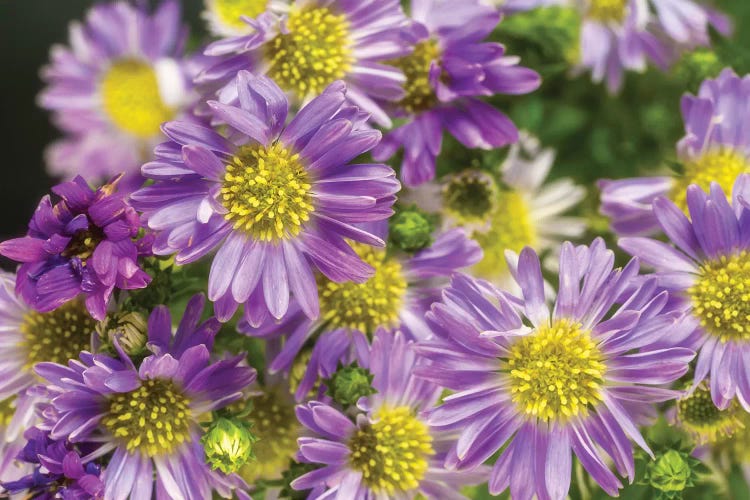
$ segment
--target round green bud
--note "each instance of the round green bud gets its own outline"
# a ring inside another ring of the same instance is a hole
[[[697,89],[704,80],[711,78],[715,78],[725,66],[716,54],[714,50],[704,49],[698,49],[686,53],[679,62],[676,67],[676,74],[680,79],[685,81],[689,89]]]
[[[397,247],[407,252],[415,252],[431,245],[433,241],[432,234],[434,230],[434,225],[428,216],[420,211],[415,207],[411,207],[398,212],[389,222],[390,241]]]
[[[335,401],[343,406],[350,406],[356,404],[361,397],[367,396],[377,392],[372,386],[373,375],[368,370],[352,364],[346,367],[340,367],[334,375],[329,379],[325,381],[328,395],[332,397]]]
[[[225,418],[217,418],[212,424],[208,431],[201,439],[205,451],[207,463],[215,470],[220,470],[226,474],[238,472],[240,468],[253,458],[253,444],[257,439],[251,432],[247,425]]]
[[[136,356],[144,351],[148,340],[148,329],[146,316],[136,311],[112,313],[103,321],[98,324],[96,329],[100,337],[106,344],[113,345],[115,340],[126,353],[131,356]]]
[[[694,474],[692,462],[698,462],[694,459],[691,459],[686,453],[671,449],[660,455],[653,461],[647,464],[646,474],[649,485],[669,498],[677,497],[679,493],[694,485]]]

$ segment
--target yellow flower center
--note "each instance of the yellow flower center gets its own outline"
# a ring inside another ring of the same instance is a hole
[[[728,149],[708,152],[699,158],[684,164],[684,174],[675,180],[671,194],[671,200],[687,213],[686,189],[689,185],[696,184],[705,191],[709,189],[712,182],[717,182],[729,197],[736,178],[741,174],[750,172],[750,161],[743,155]]]
[[[397,407],[393,408],[383,407],[374,416],[376,422],[359,428],[350,439],[348,445],[351,452],[349,460],[352,468],[362,472],[365,484],[377,494],[395,495],[416,489],[427,471],[429,457],[435,453],[432,444],[432,438],[426,425],[417,419],[409,407]]]
[[[36,363],[43,362],[52,362],[65,365],[71,359],[77,359],[81,351],[91,349],[91,335],[95,330],[97,323],[88,313],[82,301],[75,300],[66,303],[53,311],[45,313],[30,311],[24,317],[20,330],[24,338],[22,342],[27,354],[25,369],[31,370]]]
[[[361,284],[350,282],[336,283],[321,277],[318,282],[318,291],[320,303],[321,317],[329,323],[329,328],[347,328],[371,334],[379,327],[395,327],[399,320],[399,315],[407,288],[407,282],[403,274],[401,264],[395,259],[389,258],[384,250],[355,243],[354,248],[362,259],[376,270],[374,274],[367,282]]]
[[[517,252],[526,246],[533,246],[537,240],[533,220],[530,215],[530,208],[527,202],[521,194],[514,191],[500,191],[495,200],[494,210],[489,217],[490,228],[486,231],[475,231],[472,236],[482,248],[484,253],[484,259],[474,266],[474,271],[480,276],[491,279],[502,278],[508,275],[508,269],[504,251],[509,250]]]
[[[174,109],[166,105],[162,100],[156,76],[152,66],[145,62],[133,59],[123,59],[113,63],[103,76],[100,85],[104,110],[115,125],[125,131],[141,138],[149,138],[159,133],[161,124],[172,119],[176,113]]]
[[[300,100],[307,96],[320,94],[329,84],[344,77],[349,71],[354,61],[349,23],[345,15],[336,13],[328,7],[306,7],[301,9],[295,9],[290,12],[287,22],[288,33],[279,35],[266,46],[266,58],[269,66],[268,75],[285,90],[294,92]]]
[[[392,65],[402,70],[406,78],[406,83],[404,84],[405,96],[399,104],[404,110],[410,113],[417,113],[434,107],[437,102],[435,92],[429,80],[429,75],[431,64],[440,57],[440,49],[436,41],[430,39],[418,43],[411,54],[391,62]]]
[[[739,414],[742,410],[734,400],[726,410],[721,410],[716,407],[711,398],[710,392],[707,388],[699,387],[689,396],[677,402],[677,415],[681,426],[692,435],[696,442],[700,445],[719,442],[745,427]]]
[[[180,445],[190,438],[190,417],[189,400],[171,380],[153,379],[143,381],[140,387],[131,392],[114,394],[108,401],[107,415],[101,420],[104,427],[131,453],[138,450],[150,457],[169,455]]]
[[[530,417],[545,421],[564,420],[578,416],[586,416],[588,408],[601,401],[601,390],[606,370],[602,355],[588,331],[582,330],[578,324],[565,320],[560,320],[549,326],[541,327],[529,335],[522,337],[511,346],[507,362],[513,400],[521,411]]]
[[[5,399],[0,401],[0,430],[1,430],[9,425],[15,413],[15,404],[16,400],[15,396],[10,396]]]
[[[242,15],[250,18],[256,18],[266,10],[268,2],[267,0],[210,0],[213,10],[221,22],[231,28],[239,30],[246,30],[250,28],[241,18]]]
[[[298,450],[297,439],[300,435],[301,429],[296,417],[294,409],[294,402],[289,394],[285,394],[279,389],[270,389],[260,395],[252,398],[252,409],[246,420],[252,423],[251,432],[259,439],[253,445],[253,450],[256,458],[244,466],[240,472],[241,477],[252,485],[259,479],[269,480],[281,477],[281,473],[289,467],[290,462]]]
[[[221,201],[228,211],[224,218],[234,223],[235,229],[244,231],[257,240],[266,241],[277,241],[294,237],[300,233],[303,223],[309,220],[309,215],[313,210],[310,180],[298,154],[293,153],[278,142],[267,148],[260,146],[245,146],[241,147],[226,168],[223,185],[221,189]]]
[[[627,12],[627,6],[630,0],[590,0],[590,3],[588,13],[588,17],[597,21],[604,22],[620,22],[625,19]]]
[[[65,249],[61,254],[66,257],[78,257],[84,262],[91,257],[98,244],[107,237],[99,227],[92,225],[91,229],[78,231],[73,236]]]
[[[733,341],[750,341],[750,328],[747,323],[750,319],[750,255],[745,250],[737,254],[704,262],[700,269],[698,279],[688,292],[693,304],[693,311],[707,332],[719,338],[722,342]]]

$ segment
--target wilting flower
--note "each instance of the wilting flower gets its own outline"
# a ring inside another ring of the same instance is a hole
[[[515,276],[522,291],[517,298],[486,283],[459,274],[427,316],[436,337],[418,344],[417,350],[432,362],[416,368],[417,375],[457,392],[445,398],[444,403],[432,411],[428,423],[441,429],[461,433],[457,442],[447,454],[446,467],[469,471],[501,449],[489,482],[490,493],[498,494],[509,487],[513,499],[549,498],[560,499],[567,497],[571,477],[572,453],[606,493],[616,496],[622,484],[605,463],[611,459],[617,471],[632,481],[635,473],[631,439],[650,453],[635,423],[640,407],[676,398],[680,394],[664,387],[686,373],[694,352],[679,346],[693,329],[683,324],[681,312],[667,309],[668,293],[657,293],[655,279],[633,281],[638,272],[638,260],[631,261],[624,269],[613,269],[614,255],[599,238],[590,247],[562,244],[559,293],[552,310],[545,302],[544,285],[538,256],[528,247],[521,252]]]
[[[225,85],[220,94],[221,102],[231,102],[238,97],[233,79],[238,71],[245,70],[269,76],[287,93],[294,104],[304,103],[317,96],[332,83],[340,80],[346,83],[348,101],[370,114],[373,120],[384,126],[390,126],[391,120],[376,100],[399,100],[404,94],[402,87],[404,76],[400,71],[384,62],[404,55],[408,50],[404,35],[408,26],[408,21],[402,10],[398,0],[295,0],[285,9],[276,2],[269,2],[269,10],[254,19],[247,18],[244,22],[249,29],[239,35],[212,43],[204,52],[210,56],[218,56],[218,62],[203,71],[196,81],[209,86]],[[281,10],[288,11],[282,16],[275,15]]]
[[[405,96],[392,107],[395,116],[406,118],[406,123],[387,134],[373,153],[377,160],[389,159],[403,146],[402,179],[407,186],[415,186],[432,179],[435,174],[435,161],[441,150],[443,131],[447,130],[466,147],[488,149],[504,146],[517,140],[519,132],[509,118],[492,106],[481,101],[478,97],[499,94],[525,94],[537,88],[540,83],[539,75],[530,69],[517,66],[517,58],[505,56],[502,44],[483,42],[499,22],[500,16],[494,9],[476,0],[429,0],[413,2],[411,15],[414,21],[410,35],[414,46],[413,52],[392,62],[406,74]]]
[[[209,29],[215,36],[226,37],[236,37],[249,36],[258,31],[258,18],[265,14],[269,20],[274,20],[268,14],[279,14],[289,11],[291,0],[204,0],[205,8],[201,16],[207,21]]]
[[[74,449],[73,445],[67,441],[50,439],[49,433],[33,427],[25,432],[26,444],[16,457],[18,461],[33,467],[33,472],[14,481],[3,482],[1,486],[11,494],[25,494],[24,498],[33,498],[43,500],[58,498],[71,499],[85,499],[102,498],[104,486],[100,478],[102,468],[93,461],[83,461],[81,451]],[[87,442],[82,448],[91,448]]]
[[[424,418],[424,412],[436,405],[442,388],[427,381],[417,379],[412,375],[417,361],[410,342],[400,333],[395,334],[381,330],[375,336],[369,358],[369,367],[374,375],[373,386],[378,392],[370,397],[360,399],[360,410],[354,422],[335,408],[317,401],[297,408],[298,420],[316,436],[299,438],[301,461],[324,465],[294,480],[292,487],[298,490],[312,490],[308,498],[321,498],[335,495],[339,498],[413,498],[419,494],[429,498],[465,498],[458,492],[461,486],[480,483],[487,476],[483,468],[473,472],[451,472],[444,469],[445,453],[451,443],[451,435],[433,428]]]
[[[51,52],[51,64],[43,69],[42,75],[48,86],[39,97],[39,105],[53,112],[53,119],[67,136],[49,148],[47,156],[51,173],[70,178],[78,174],[91,181],[98,181],[124,171],[137,177],[138,169],[148,156],[154,145],[162,139],[160,125],[180,114],[189,100],[190,79],[182,56],[186,32],[180,23],[180,6],[177,0],[164,0],[151,16],[144,9],[125,2],[95,5],[89,12],[85,23],[72,23],[70,29],[70,47],[55,45]]]
[[[352,159],[374,147],[381,134],[365,126],[365,117],[357,108],[347,106],[343,82],[334,83],[302,109],[287,126],[288,101],[278,86],[266,77],[255,77],[244,71],[237,76],[240,95],[238,107],[209,101],[217,119],[227,122],[229,140],[210,129],[187,122],[170,122],[163,128],[172,141],[157,147],[156,160],[143,166],[143,174],[157,182],[131,195],[134,205],[143,210],[150,226],[157,234],[152,250],[158,255],[176,254],[178,264],[193,262],[219,246],[209,277],[208,292],[220,320],[228,320],[243,302],[247,319],[266,317],[268,310],[277,319],[287,312],[291,292],[307,316],[318,317],[318,295],[314,267],[335,282],[364,281],[374,272],[352,249],[347,240],[382,246],[385,242],[354,224],[387,219],[399,187],[392,169],[382,164],[349,164]]]
[[[53,187],[52,192],[60,198],[53,206],[50,196],[45,196],[39,204],[30,222],[27,236],[0,243],[0,255],[22,263],[17,272],[16,291],[28,305],[40,312],[49,312],[81,295],[85,297],[86,307],[94,318],[101,320],[105,317],[107,305],[115,288],[127,290],[146,287],[151,277],[140,268],[138,262],[139,249],[134,240],[140,228],[139,216],[117,189],[118,179],[96,190],[91,189],[84,179],[79,176],[72,180]]]
[[[648,177],[610,181],[600,181],[602,203],[601,212],[611,218],[613,231],[624,236],[651,234],[659,230],[659,223],[652,208],[652,201],[660,196],[669,196],[683,211],[687,211],[686,188],[694,183],[706,191],[712,182],[717,182],[727,194],[731,189],[738,175],[750,172],[750,118],[745,110],[750,99],[750,75],[740,79],[731,69],[725,69],[718,78],[706,80],[701,86],[697,96],[685,95],[682,99],[682,112],[686,133],[677,146],[677,152],[684,169],[681,175],[674,177]]]
[[[655,269],[661,285],[683,299],[690,315],[689,322],[698,327],[696,343],[698,355],[694,379],[696,385],[707,378],[714,404],[721,409],[727,408],[735,397],[746,410],[750,411],[750,367],[746,360],[750,358],[750,332],[747,327],[750,316],[750,297],[746,291],[750,283],[750,229],[747,225],[750,215],[746,200],[750,199],[750,176],[742,175],[735,182],[731,205],[719,183],[712,183],[708,194],[695,184],[687,188],[688,219],[679,207],[664,197],[654,200],[654,213],[665,234],[677,248],[663,242],[647,238],[635,237],[622,238],[619,243],[622,248]]]
[[[467,238],[463,229],[455,229],[438,234],[432,245],[410,256],[360,245],[355,248],[358,253],[375,271],[370,279],[362,283],[347,282],[338,283],[319,275],[317,280],[318,294],[320,298],[320,319],[312,320],[304,315],[300,305],[293,303],[288,315],[280,322],[269,320],[258,326],[242,321],[238,327],[239,331],[248,335],[270,338],[284,337],[285,341],[282,348],[269,364],[269,370],[273,373],[292,370],[294,363],[309,341],[316,341],[296,391],[297,400],[303,399],[313,387],[320,377],[327,378],[335,372],[339,363],[361,362],[367,351],[368,339],[379,329],[394,332],[399,329],[407,339],[423,339],[430,334],[424,322],[424,314],[431,303],[439,297],[440,290],[452,273],[476,263],[481,259],[481,251],[475,242]]]
[[[691,0],[586,0],[577,3],[582,10],[583,22],[581,32],[581,65],[591,70],[594,82],[605,81],[609,90],[614,93],[622,87],[625,70],[644,71],[648,62],[652,61],[661,68],[665,68],[676,59],[681,50],[710,45],[709,26],[713,27],[726,36],[731,32],[729,21],[722,15]]]
[[[244,354],[212,363],[208,359],[220,323],[213,318],[199,324],[205,300],[201,295],[190,301],[174,336],[169,311],[165,305],[155,308],[149,320],[149,346],[153,353],[142,361],[139,368],[121,349],[117,359],[104,354],[93,355],[85,350],[80,355],[80,361],[70,361],[67,366],[51,363],[39,363],[36,372],[47,381],[52,403],[43,411],[53,440],[66,439],[73,443],[92,442],[96,444],[95,456],[110,456],[102,478],[105,484],[104,499],[150,498],[155,487],[158,496],[168,492],[171,498],[210,498],[213,487],[223,495],[229,494],[230,480],[211,471],[206,464],[200,438],[202,431],[199,424],[209,412],[219,409],[242,397],[242,392],[255,378],[255,371],[241,365]],[[151,479],[155,471],[156,485]]]

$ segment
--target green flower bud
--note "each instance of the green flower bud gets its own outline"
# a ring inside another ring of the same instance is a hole
[[[116,339],[119,344],[126,353],[131,356],[135,356],[143,352],[148,341],[147,324],[147,318],[142,314],[135,311],[129,312],[120,312],[111,314],[103,321],[98,324],[96,328],[99,335],[106,344],[113,345]]]
[[[676,74],[680,79],[685,81],[689,89],[696,90],[705,79],[717,77],[725,65],[719,58],[714,50],[710,49],[699,49],[689,52],[684,55],[676,67]]]
[[[208,431],[201,439],[206,455],[207,462],[214,470],[218,469],[227,474],[236,472],[254,457],[253,450],[253,445],[257,438],[252,434],[248,425],[225,418],[218,418],[211,425]]]
[[[330,379],[324,380],[327,387],[327,394],[337,402],[343,406],[350,406],[356,404],[361,397],[367,396],[377,392],[372,386],[373,375],[366,369],[358,367],[355,362],[352,365],[339,368]]]
[[[407,252],[415,252],[431,245],[433,241],[432,234],[434,230],[434,225],[428,216],[420,211],[415,207],[409,207],[397,213],[390,221],[390,240],[397,247]]]
[[[651,486],[655,491],[658,498],[682,498],[682,492],[695,485],[697,477],[695,470],[700,466],[700,461],[691,457],[686,453],[674,449],[670,449],[657,455],[656,459],[647,463],[642,483]]]

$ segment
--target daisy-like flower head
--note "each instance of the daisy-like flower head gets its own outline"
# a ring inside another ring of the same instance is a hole
[[[655,268],[661,285],[683,299],[693,324],[698,325],[696,343],[698,355],[694,381],[696,385],[708,377],[711,395],[716,406],[722,409],[727,408],[735,397],[746,410],[750,411],[750,369],[747,361],[750,357],[750,334],[746,326],[750,316],[750,299],[745,290],[750,283],[750,230],[747,226],[750,215],[746,200],[750,199],[750,176],[742,175],[735,182],[731,203],[719,183],[712,183],[707,193],[695,184],[687,188],[688,219],[679,207],[664,197],[654,200],[654,213],[663,231],[674,245],[644,237],[629,237],[620,239],[619,245],[626,251],[638,257],[646,264]]]
[[[242,392],[255,378],[254,370],[242,365],[243,355],[211,363],[209,359],[214,337],[221,324],[213,318],[199,324],[205,301],[199,294],[190,301],[174,336],[169,312],[166,306],[158,306],[149,318],[149,346],[153,353],[142,361],[139,368],[120,348],[118,359],[103,354],[93,355],[86,351],[66,366],[54,363],[39,363],[36,372],[48,381],[51,403],[44,409],[45,427],[53,440],[68,440],[73,443],[85,441],[96,443],[96,449],[86,456],[109,456],[108,466],[101,476],[105,484],[104,498],[119,500],[127,498],[149,499],[155,487],[157,495],[176,499],[210,498],[213,487],[226,496],[229,480],[209,470],[200,441],[202,431],[199,424],[209,412],[219,409],[242,397]],[[148,479],[155,475],[156,483]]]
[[[207,21],[209,29],[215,36],[228,38],[235,42],[235,37],[248,37],[244,41],[252,40],[251,35],[258,31],[259,25],[263,19],[273,20],[272,14],[280,14],[288,12],[291,0],[204,0],[205,9],[201,16]],[[232,51],[237,49],[229,49]]]
[[[186,122],[170,122],[163,128],[171,140],[156,149],[157,160],[143,166],[143,174],[156,182],[131,195],[134,205],[143,211],[156,235],[153,252],[162,255],[176,253],[176,261],[181,264],[195,261],[219,246],[211,268],[208,291],[220,320],[230,319],[240,303],[245,303],[245,316],[252,324],[269,313],[279,319],[287,312],[291,290],[307,317],[316,318],[319,310],[315,268],[337,283],[347,281],[365,282],[374,270],[355,253],[346,240],[381,246],[385,242],[354,224],[388,219],[399,186],[392,169],[382,164],[349,164],[352,159],[374,147],[381,134],[365,125],[366,115],[346,104],[346,91],[342,81],[333,84],[301,110],[287,126],[288,101],[280,88],[267,77],[255,77],[244,71],[238,75],[239,103],[236,107],[208,101],[217,118],[227,123],[228,139],[208,128]]]
[[[316,341],[296,390],[297,400],[305,398],[319,379],[331,377],[340,363],[362,362],[367,351],[368,341],[376,331],[381,329],[392,333],[399,329],[408,340],[422,339],[430,334],[423,318],[430,304],[438,298],[442,287],[453,272],[479,262],[482,254],[478,245],[467,237],[462,229],[453,229],[438,234],[432,245],[409,256],[361,245],[356,246],[356,252],[376,271],[370,279],[362,283],[347,282],[337,283],[323,276],[318,276],[317,283],[321,313],[319,319],[311,320],[304,315],[299,305],[295,304],[282,322],[267,321],[260,325],[241,322],[238,327],[239,331],[248,335],[270,338],[284,337],[285,343],[269,365],[271,373],[291,371],[295,362],[311,340]]]
[[[622,236],[647,235],[658,231],[660,226],[652,207],[653,200],[660,196],[667,196],[683,210],[687,212],[686,190],[689,185],[696,184],[706,191],[712,182],[717,182],[725,192],[729,193],[738,175],[750,172],[750,117],[750,75],[740,78],[728,67],[715,79],[707,79],[701,86],[697,96],[688,94],[683,97],[681,105],[686,134],[677,145],[677,154],[684,167],[683,173],[676,177],[649,177],[600,182],[602,204],[601,212],[610,218],[613,231]]]
[[[459,492],[460,487],[469,484],[476,484],[486,479],[486,471],[481,468],[473,472],[451,472],[444,469],[445,453],[450,446],[452,435],[434,428],[424,419],[424,412],[435,405],[441,393],[440,386],[415,378],[413,372],[418,362],[411,345],[401,333],[395,334],[381,330],[375,336],[369,356],[369,368],[374,376],[372,384],[377,394],[360,399],[358,412],[354,422],[338,410],[321,402],[313,402],[297,408],[298,420],[316,436],[299,438],[300,460],[323,466],[304,475],[292,482],[292,488],[299,490],[312,490],[309,499],[329,497],[360,499],[391,498],[413,498],[419,494],[427,498],[464,498]]]
[[[392,121],[376,100],[399,100],[404,94],[402,87],[404,76],[399,70],[383,63],[404,55],[408,50],[405,35],[408,29],[408,21],[398,0],[296,0],[284,10],[288,12],[279,18],[278,9],[269,4],[269,10],[254,19],[247,17],[243,20],[248,26],[250,32],[214,42],[206,48],[206,55],[219,57],[218,62],[204,70],[195,81],[211,87],[224,86],[220,94],[221,102],[233,102],[237,96],[233,80],[238,70],[248,70],[256,74],[265,74],[276,82],[289,96],[294,104],[304,103],[317,96],[333,82],[341,80],[347,83],[347,100],[370,114],[373,121],[388,127]]]
[[[3,482],[2,486],[9,494],[25,494],[24,498],[32,498],[42,500],[51,500],[57,498],[79,500],[102,498],[104,486],[100,478],[102,468],[94,461],[83,462],[80,451],[76,450],[71,443],[63,440],[54,440],[49,437],[49,433],[33,427],[25,432],[26,444],[17,456],[17,460],[33,466],[33,472],[14,481]]]
[[[639,269],[635,259],[622,269],[614,269],[614,255],[599,238],[589,247],[562,244],[559,293],[552,309],[546,304],[540,262],[535,252],[528,247],[521,252],[515,276],[522,291],[517,298],[486,283],[459,274],[427,316],[436,337],[418,344],[417,350],[432,362],[416,369],[418,375],[456,392],[430,414],[429,424],[461,433],[457,442],[446,455],[447,467],[470,470],[502,449],[489,481],[489,491],[496,495],[509,487],[513,499],[527,500],[533,497],[559,499],[567,497],[571,476],[572,452],[607,494],[616,496],[622,484],[606,464],[611,459],[620,474],[634,480],[634,459],[630,439],[649,452],[635,422],[645,406],[676,398],[680,393],[664,387],[685,374],[694,351],[678,346],[693,330],[681,323],[681,312],[667,309],[668,293],[656,293],[655,279],[634,281]]]
[[[676,407],[671,413],[671,420],[679,427],[690,435],[697,446],[722,444],[732,439],[734,435],[744,430],[746,426],[747,414],[737,401],[732,401],[728,407],[722,410],[716,407],[711,396],[709,385],[705,381],[677,402]]]
[[[180,6],[177,0],[164,0],[153,14],[125,2],[96,5],[90,10],[84,23],[72,23],[70,29],[70,47],[55,45],[51,52],[51,64],[43,69],[42,75],[48,86],[39,97],[40,106],[53,112],[54,122],[65,132],[66,138],[49,147],[47,158],[51,173],[69,178],[79,174],[92,181],[98,181],[124,171],[137,179],[138,169],[148,156],[154,145],[162,140],[160,125],[178,115],[189,102],[190,77],[182,56],[186,32],[180,22]]]
[[[617,92],[622,86],[625,70],[644,71],[649,60],[664,69],[676,58],[680,51],[710,44],[709,25],[727,36],[731,31],[730,23],[724,16],[692,0],[583,0],[580,4],[582,11],[583,22],[581,33],[581,65],[591,70],[593,80],[597,82],[605,81],[610,92]]]
[[[120,178],[96,190],[91,189],[84,179],[79,176],[72,180],[53,187],[52,192],[60,198],[53,206],[50,196],[44,196],[30,221],[27,236],[0,243],[0,255],[21,263],[17,274],[16,291],[28,305],[40,312],[49,312],[81,295],[85,297],[86,308],[96,320],[104,319],[108,302],[115,288],[126,290],[144,288],[150,281],[150,277],[138,265],[139,248],[135,240],[140,228],[140,217],[125,200],[122,192],[118,192],[117,185]]]
[[[493,107],[481,101],[478,97],[499,94],[524,94],[535,90],[540,84],[540,76],[535,72],[517,65],[518,59],[506,56],[504,47],[498,43],[483,42],[499,22],[500,16],[496,10],[478,0],[413,0],[411,4],[411,16],[414,22],[410,35],[414,48],[412,53],[392,62],[406,74],[405,96],[392,107],[395,115],[407,118],[407,123],[387,134],[374,153],[376,159],[383,160],[390,158],[403,146],[402,179],[407,186],[415,186],[432,179],[435,174],[435,161],[441,149],[443,133],[445,129],[468,148],[491,149],[517,141],[518,131],[508,117]]]

